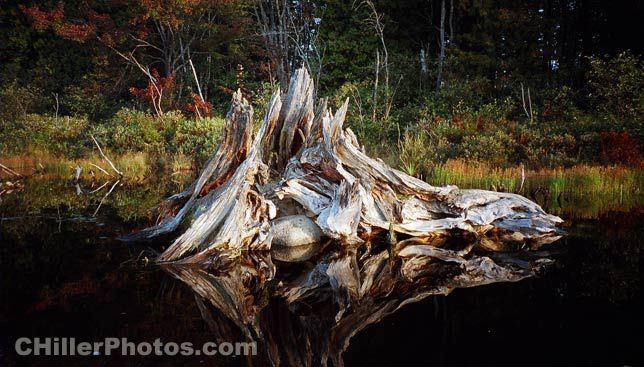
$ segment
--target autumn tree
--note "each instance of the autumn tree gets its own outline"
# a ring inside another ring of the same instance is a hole
[[[150,0],[112,0],[102,13],[85,3],[71,16],[65,10],[65,2],[61,1],[48,11],[37,6],[21,7],[34,28],[41,31],[50,30],[63,38],[87,44],[96,43],[108,48],[125,61],[129,67],[140,72],[147,79],[144,87],[129,87],[132,94],[147,101],[157,115],[162,114],[166,106],[176,107],[176,103],[186,97],[193,106],[207,106],[208,93],[213,81],[212,75],[216,72],[218,52],[224,44],[228,46],[241,38],[247,24],[244,9],[244,2],[239,0],[180,0],[172,1]]]

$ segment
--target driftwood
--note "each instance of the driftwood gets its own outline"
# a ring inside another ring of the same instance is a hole
[[[243,338],[263,343],[263,359],[274,365],[325,365],[329,359],[337,366],[342,365],[341,354],[354,334],[406,304],[433,294],[448,294],[452,289],[502,281],[515,281],[530,276],[549,261],[534,251],[562,236],[557,226],[563,220],[545,212],[536,203],[516,194],[476,190],[461,190],[454,186],[436,187],[410,176],[366,155],[351,130],[343,128],[348,101],[333,114],[324,100],[314,103],[312,80],[304,69],[297,70],[286,94],[274,93],[258,132],[252,137],[252,108],[238,91],[233,98],[219,147],[190,188],[165,200],[153,210],[158,223],[149,228],[127,236],[123,240],[150,240],[162,235],[180,232],[158,259],[166,270],[195,291],[198,307],[223,340],[229,340],[235,328]],[[229,329],[214,321],[205,304],[215,307],[216,314],[233,323]],[[298,344],[285,342],[297,337]]]
[[[519,195],[479,190],[461,190],[454,186],[436,187],[388,166],[380,160],[368,157],[360,147],[353,132],[343,128],[348,101],[334,114],[327,108],[325,100],[320,101],[314,112],[313,83],[305,69],[299,69],[293,77],[287,94],[274,93],[259,131],[252,140],[252,109],[239,91],[234,95],[219,148],[213,155],[196,181],[185,191],[171,197],[157,207],[157,225],[124,238],[128,240],[144,240],[175,231],[182,222],[188,227],[160,257],[161,261],[180,261],[186,263],[208,262],[218,257],[234,257],[247,250],[271,249],[270,222],[280,217],[298,214],[310,217],[326,236],[350,247],[358,247],[385,232],[390,238],[438,236],[456,232],[506,241],[525,242],[537,245],[551,242],[559,236],[556,226],[562,219],[546,213],[535,203]]]

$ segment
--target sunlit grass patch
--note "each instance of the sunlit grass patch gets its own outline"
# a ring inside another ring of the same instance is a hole
[[[497,168],[484,163],[468,162],[461,160],[449,160],[445,164],[437,165],[430,170],[427,180],[431,184],[440,186],[455,185],[464,188],[475,188],[519,193],[536,201],[555,214],[574,213],[579,216],[591,218],[609,210],[627,211],[644,203],[644,173],[641,169],[618,166],[600,166],[580,165],[567,168],[555,168],[525,171],[525,182],[521,189],[522,167]]]
[[[492,167],[488,164],[484,163],[469,163],[462,160],[448,160],[445,164],[437,165],[430,170],[427,179],[428,182],[436,185],[455,185],[467,188],[473,188],[488,189],[502,191],[514,191],[519,189],[521,182],[521,167],[516,167],[504,168]]]

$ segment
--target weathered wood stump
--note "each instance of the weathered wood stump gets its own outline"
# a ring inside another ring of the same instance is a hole
[[[410,237],[419,239],[456,232],[469,233],[478,238],[531,243],[537,245],[550,242],[558,238],[557,224],[562,220],[546,213],[535,203],[519,195],[479,190],[461,190],[454,186],[435,187],[388,166],[380,160],[366,156],[351,129],[342,129],[349,101],[333,114],[328,108],[326,100],[319,101],[314,111],[313,83],[305,69],[299,69],[292,79],[287,93],[283,95],[278,91],[272,97],[259,132],[252,138],[253,109],[238,91],[234,95],[219,147],[210,159],[196,181],[184,192],[172,196],[155,208],[158,220],[155,226],[125,237],[124,240],[144,240],[175,231],[184,222],[188,227],[158,259],[163,262],[206,263],[220,257],[234,257],[247,250],[270,250],[274,235],[283,244],[293,238],[271,232],[271,221],[290,215],[304,215],[314,221],[325,236],[353,249],[368,243],[380,233],[391,234],[390,238]],[[310,227],[298,230],[310,231]]]
[[[261,342],[262,350],[255,365],[326,365],[330,359],[336,367],[342,365],[341,355],[353,335],[407,304],[434,294],[446,294],[455,288],[524,279],[551,262],[543,253],[516,249],[533,250],[560,237],[560,218],[547,214],[535,203],[519,195],[479,190],[461,190],[454,186],[437,187],[393,169],[380,160],[367,157],[351,130],[342,128],[348,103],[332,114],[323,99],[314,107],[312,82],[306,70],[297,70],[286,94],[274,93],[259,131],[252,137],[252,109],[238,91],[234,96],[219,147],[196,180],[188,189],[165,200],[154,209],[158,224],[123,238],[127,240],[149,240],[164,234],[180,232],[158,259],[163,268],[195,291],[197,305],[219,340],[231,341],[237,327],[245,339]],[[204,300],[218,311],[211,313]],[[223,317],[235,326],[228,328]],[[279,260],[279,271],[272,260]]]

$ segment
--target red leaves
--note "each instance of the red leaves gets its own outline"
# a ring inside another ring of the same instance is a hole
[[[60,26],[55,28],[55,33],[59,36],[63,38],[72,40],[83,43],[93,34],[95,30],[95,26],[91,24],[84,24],[64,23]]]
[[[44,11],[37,6],[30,7],[26,7],[23,5],[18,6],[29,19],[36,30],[45,30],[57,24],[61,23],[64,17],[64,5],[62,1],[57,4],[57,6],[51,11]]]
[[[174,76],[161,77],[156,69],[153,69],[147,86],[144,88],[129,87],[129,92],[135,96],[150,103],[157,115],[163,114],[162,103],[164,96],[168,96],[174,86]]]
[[[134,96],[149,103],[153,108],[157,116],[163,115],[163,106],[162,102],[167,100],[171,95],[175,80],[174,76],[162,77],[156,69],[153,69],[146,88],[129,87],[129,92]],[[206,101],[197,93],[191,92],[190,94],[192,101],[186,104],[186,109],[200,118],[205,117],[211,117],[213,108],[212,104]]]
[[[193,113],[198,117],[212,117],[212,108],[213,108],[212,104],[202,99],[201,96],[195,93],[191,93],[192,102],[187,104],[186,109]]]
[[[640,165],[644,163],[644,159],[639,151],[637,141],[627,132],[601,132],[601,143],[602,157],[606,160],[612,163],[617,163],[633,165]]]
[[[37,6],[30,7],[20,6],[20,8],[29,19],[35,29],[41,31],[51,29],[59,36],[63,38],[73,40],[81,43],[86,41],[96,32],[96,22],[106,22],[108,18],[107,15],[100,14],[96,12],[92,11],[88,14],[89,21],[85,22],[74,22],[66,21],[64,11],[64,4],[61,0],[52,11],[44,11]]]

